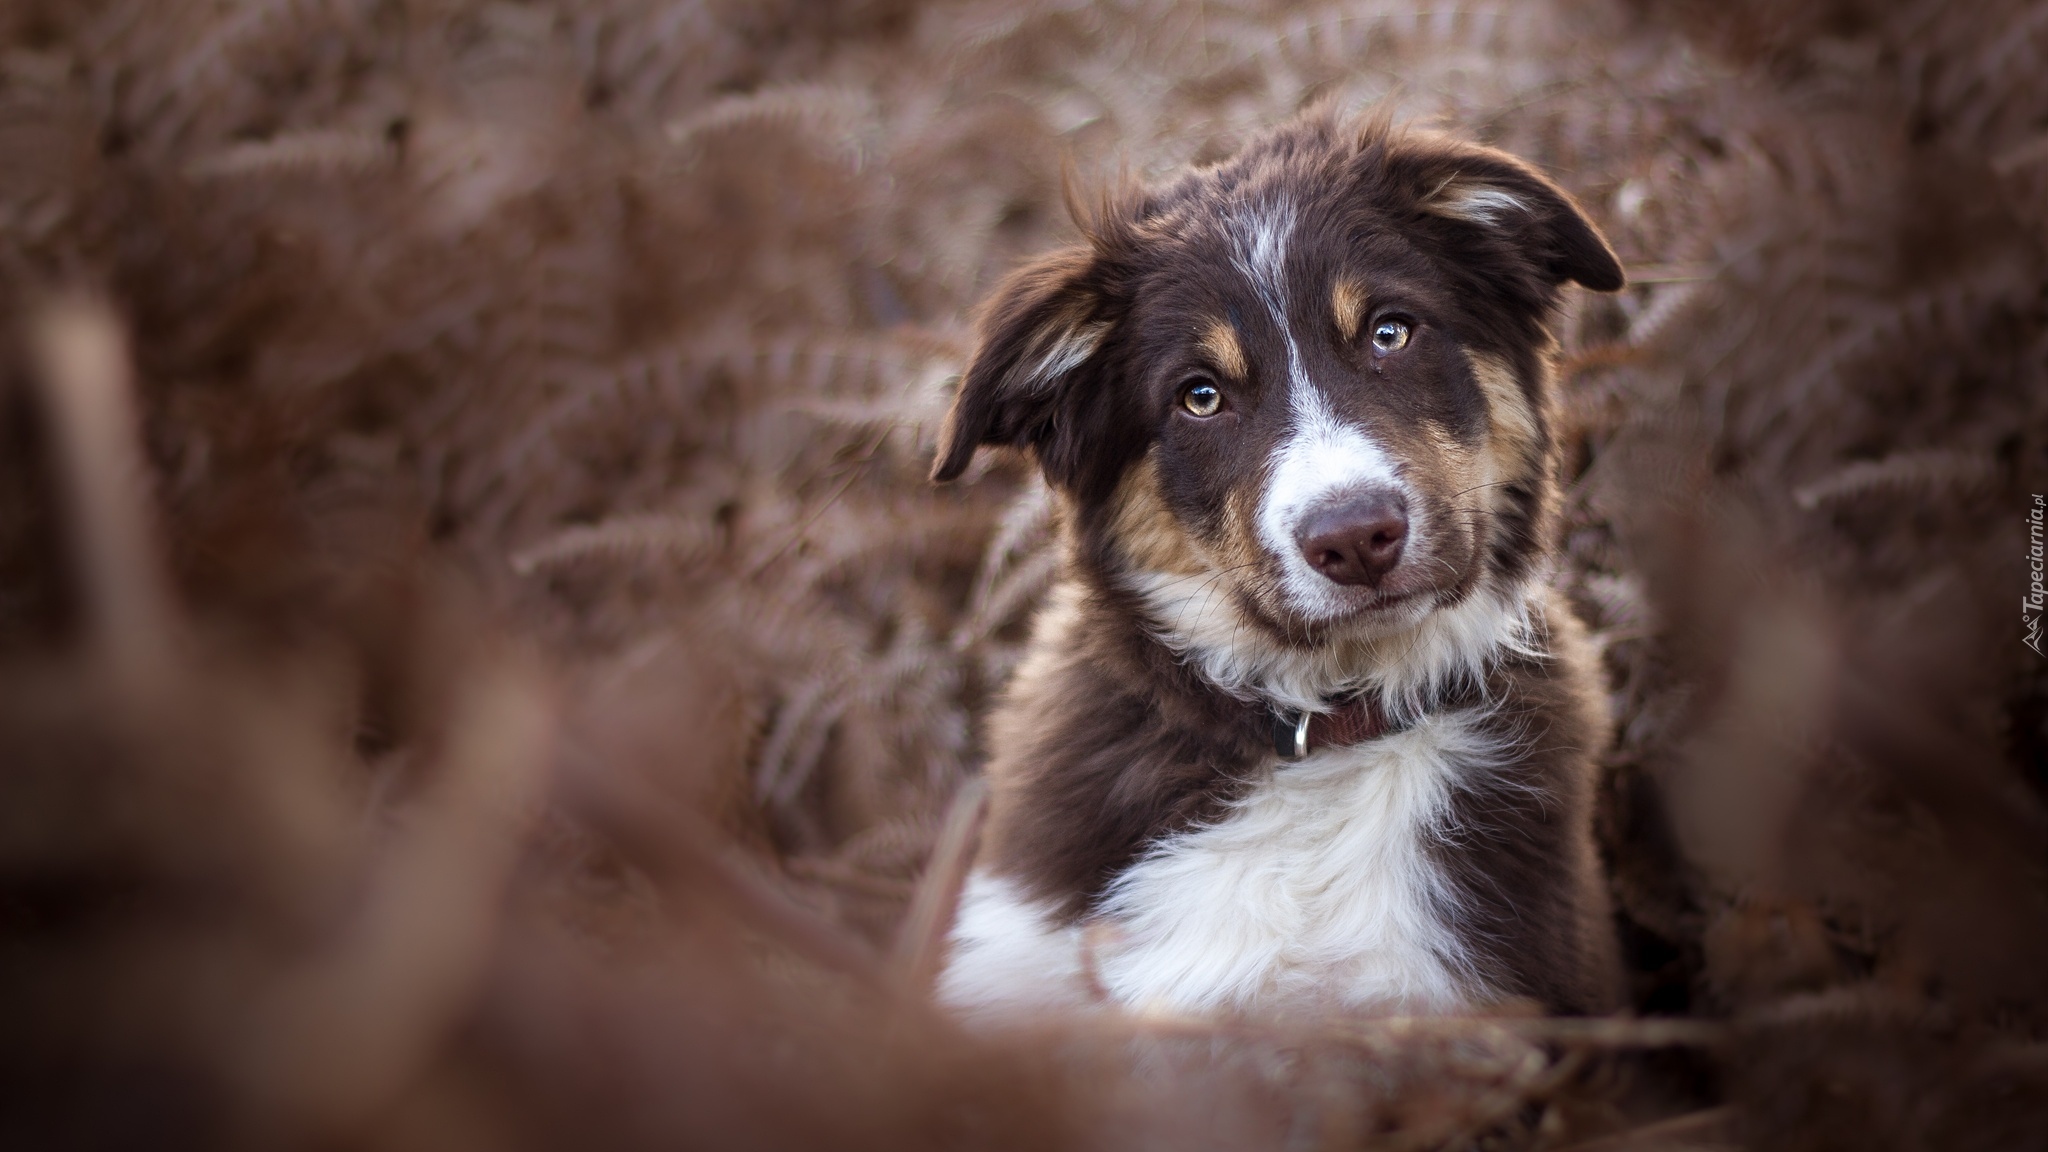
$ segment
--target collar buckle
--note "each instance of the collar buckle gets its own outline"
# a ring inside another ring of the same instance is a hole
[[[1393,724],[1370,695],[1360,694],[1326,712],[1274,708],[1269,712],[1274,750],[1280,761],[1290,763],[1300,761],[1316,748],[1355,746],[1399,730],[1406,725]]]

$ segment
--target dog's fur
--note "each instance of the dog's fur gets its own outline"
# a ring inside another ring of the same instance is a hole
[[[941,996],[970,1012],[1097,1002],[1183,1012],[1326,1007],[1453,1012],[1522,997],[1575,1013],[1611,1007],[1618,983],[1608,906],[1591,839],[1594,761],[1607,724],[1580,627],[1549,590],[1547,559],[1556,501],[1549,325],[1564,281],[1614,291],[1624,278],[1612,251],[1568,195],[1527,165],[1487,148],[1316,112],[1265,135],[1229,161],[1108,205],[1086,226],[1089,241],[1026,266],[996,291],[942,437],[934,478],[955,478],[982,444],[1033,451],[1060,507],[1065,565],[1024,662],[990,722],[992,813],[955,929]],[[1296,542],[1304,514],[1364,489],[1399,493],[1410,529],[1400,560],[1370,589],[1327,579]],[[1357,692],[1372,693],[1397,730],[1283,765],[1271,750],[1271,708],[1322,710]],[[1220,388],[1224,408],[1202,417],[1181,406],[1187,388]]]

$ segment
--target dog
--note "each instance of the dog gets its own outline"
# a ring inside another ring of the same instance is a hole
[[[1062,565],[1023,658],[988,722],[989,817],[951,932],[938,996],[971,1018],[1099,1006],[1188,1016],[1275,1011],[1449,1014],[1531,1003],[1562,1014],[1608,1011],[1618,1002],[1616,940],[1592,832],[1596,760],[1610,725],[1587,637],[1549,580],[1559,489],[1551,332],[1564,283],[1618,291],[1625,275],[1609,244],[1568,194],[1523,161],[1468,142],[1325,111],[1306,115],[1163,187],[1113,195],[1082,226],[1087,240],[1022,267],[995,290],[940,435],[933,479],[954,480],[984,445],[1032,455],[1055,499]]]

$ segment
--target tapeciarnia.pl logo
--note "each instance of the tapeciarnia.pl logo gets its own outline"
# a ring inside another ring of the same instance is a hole
[[[2048,590],[2044,590],[2044,496],[2034,493],[2029,516],[2029,560],[2031,579],[2028,595],[2023,598],[2022,617],[2025,633],[2023,642],[2038,655],[2042,655],[2042,616],[2044,604],[2048,604]]]

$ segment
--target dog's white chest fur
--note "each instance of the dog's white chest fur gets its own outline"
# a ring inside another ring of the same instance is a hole
[[[1463,715],[1435,715],[1412,728],[1353,748],[1327,749],[1273,771],[1216,822],[1166,840],[1115,879],[1088,925],[1057,927],[1004,878],[978,873],[970,881],[953,935],[953,951],[939,989],[943,1000],[974,1015],[1107,1000],[1130,1008],[1190,1013],[1273,1008],[1356,1007],[1387,1011],[1449,1011],[1485,1000],[1448,922],[1454,894],[1428,847],[1442,833],[1450,796],[1462,775],[1497,757]]]

